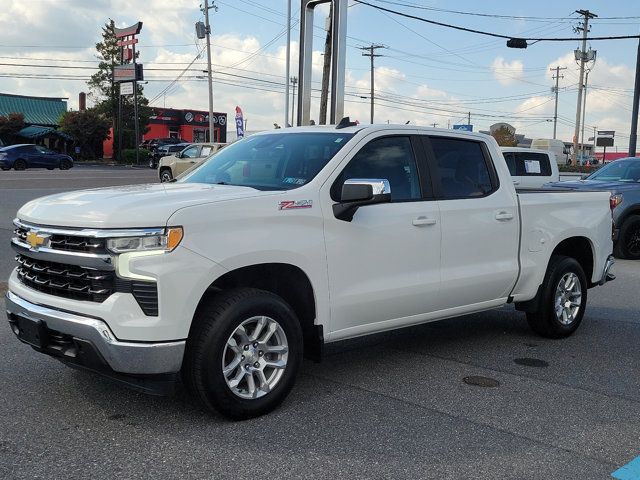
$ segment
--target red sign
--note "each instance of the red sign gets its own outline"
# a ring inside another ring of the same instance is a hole
[[[142,27],[142,22],[138,22],[131,26],[123,28],[114,28],[114,31],[116,38],[122,38],[139,34]]]
[[[117,46],[122,46],[133,45],[138,43],[138,39],[134,38],[131,39],[123,40],[117,42]]]

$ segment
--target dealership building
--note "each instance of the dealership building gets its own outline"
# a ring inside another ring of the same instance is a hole
[[[213,138],[210,139],[209,132],[209,115],[207,111],[193,110],[186,109],[184,110],[165,108],[161,109],[155,108],[148,124],[149,130],[144,135],[143,139],[164,138],[177,138],[189,142],[202,142],[209,141],[226,143],[227,139],[227,113],[214,112],[213,125],[214,123],[214,131]]]

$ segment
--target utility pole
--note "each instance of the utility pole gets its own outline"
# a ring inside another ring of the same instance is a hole
[[[572,164],[575,165],[577,160],[578,138],[580,131],[580,113],[582,102],[585,62],[587,58],[586,45],[589,28],[588,23],[591,18],[595,18],[598,16],[587,10],[577,10],[576,12],[584,17],[583,23],[582,27],[575,27],[576,32],[582,31],[582,47],[580,53],[580,65],[579,86],[576,113],[576,122],[573,141],[574,146],[572,156]]]
[[[636,67],[633,103],[631,125],[631,130],[629,144],[629,157],[635,157],[636,153],[638,120],[640,97],[640,41],[639,39],[637,54]]]
[[[468,112],[468,121],[467,125],[471,125],[471,123],[470,118],[471,114],[472,113]]]
[[[290,79],[290,45],[291,23],[291,0],[288,0],[287,5],[287,18],[286,51],[286,59],[285,76],[286,80],[285,87],[285,99],[284,112],[285,120],[284,122],[285,128],[294,123],[292,118],[290,123],[288,120],[288,115]]]
[[[205,18],[206,41],[207,59],[208,92],[209,114],[209,141],[213,142],[214,136],[214,127],[213,104],[212,68],[211,61],[211,56],[210,37],[211,31],[209,17],[209,8],[217,12],[217,7],[214,2],[210,7],[209,4],[209,0],[204,0],[204,5],[203,10]]]
[[[552,87],[552,90],[555,94],[554,123],[553,132],[553,139],[556,139],[557,127],[557,115],[558,105],[559,83],[559,79],[565,77],[559,74],[559,71],[567,69],[567,67],[561,67],[558,66],[549,70],[553,71],[555,70],[555,75],[551,78],[556,80],[555,87]]]
[[[293,120],[294,116],[295,100],[295,95],[296,85],[298,81],[298,78],[294,76],[290,78],[290,81],[292,85],[292,89],[293,97],[291,109],[291,117]]]
[[[434,123],[430,125],[434,126],[432,127],[435,128],[439,125],[436,123]]]
[[[585,143],[584,132],[586,121],[586,111],[587,89],[588,77],[591,70],[587,70],[585,75],[584,94],[582,114],[582,121],[581,144],[582,142],[581,149],[581,156],[584,160]]]
[[[327,110],[328,96],[330,73],[332,46],[332,24],[333,2],[331,2],[330,5],[329,16],[327,20],[327,31],[324,50],[324,56],[323,71],[321,93],[319,124],[323,125],[326,124]]]
[[[361,51],[362,50],[368,51],[370,53],[362,53],[362,56],[366,56],[370,57],[371,72],[370,87],[370,99],[371,105],[370,110],[370,120],[372,125],[374,122],[374,59],[376,57],[381,57],[382,55],[373,53],[378,49],[385,48],[384,45],[371,44],[370,46],[366,47],[360,47]]]

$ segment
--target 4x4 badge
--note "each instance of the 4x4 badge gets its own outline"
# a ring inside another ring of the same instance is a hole
[[[312,200],[297,200],[295,201],[283,201],[279,202],[278,209],[280,210],[299,209],[308,208],[312,208]]]

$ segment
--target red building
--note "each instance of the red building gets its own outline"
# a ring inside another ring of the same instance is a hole
[[[202,142],[209,141],[226,143],[227,114],[214,112],[214,133],[213,138],[209,138],[209,116],[207,111],[191,110],[164,109],[155,108],[150,119],[148,132],[144,135],[143,139],[164,138],[178,138],[187,142]]]
[[[227,143],[227,113],[214,112],[214,134],[211,140],[209,134],[209,116],[207,111],[193,110],[182,110],[166,108],[154,108],[148,127],[148,132],[143,135],[143,139],[166,138],[177,138],[187,142],[204,142],[209,141]],[[105,157],[111,157],[113,153],[113,135],[110,131],[110,138],[104,142],[103,147]]]

